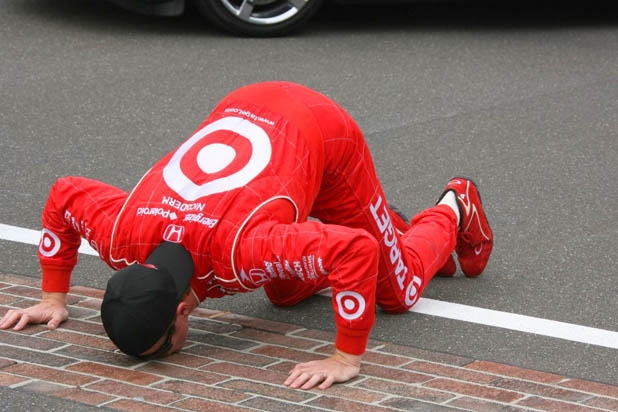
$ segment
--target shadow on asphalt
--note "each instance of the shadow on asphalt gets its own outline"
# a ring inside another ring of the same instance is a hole
[[[413,1],[408,4],[381,6],[379,0],[372,4],[354,5],[336,5],[329,2],[297,36],[307,36],[367,32],[377,34],[396,31],[420,32],[451,30],[471,31],[544,30],[584,27],[607,27],[618,26],[618,6],[615,1],[605,0],[562,1],[550,0],[525,1],[517,0],[504,1],[470,0]],[[103,0],[24,0],[14,3],[20,12],[31,14],[49,23],[82,27],[85,31],[117,32],[151,32],[159,34],[177,34],[220,37],[227,36],[214,28],[190,5],[184,15],[177,17],[144,16],[121,9]]]

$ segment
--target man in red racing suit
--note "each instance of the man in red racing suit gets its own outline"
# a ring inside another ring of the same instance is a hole
[[[387,312],[405,312],[416,303],[430,279],[441,269],[450,276],[455,268],[450,254],[457,245],[462,269],[476,265],[465,274],[475,276],[483,270],[491,249],[491,234],[479,202],[472,195],[448,184],[455,197],[415,216],[410,226],[388,207],[367,146],[356,123],[339,105],[317,92],[293,83],[271,82],[245,86],[227,95],[189,139],[154,165],[130,193],[93,180],[76,177],[61,178],[53,185],[42,217],[43,227],[39,253],[42,270],[43,302],[56,302],[55,309],[9,312],[0,323],[0,329],[16,323],[19,329],[29,322],[47,322],[52,329],[68,316],[57,308],[67,305],[62,299],[67,292],[82,236],[115,271],[145,260],[162,241],[180,244],[190,253],[194,266],[190,292],[184,299],[185,306],[176,316],[184,317],[203,300],[262,288],[275,305],[292,305],[330,286],[337,330],[334,354],[331,358],[297,365],[285,383],[295,388],[326,387],[357,375],[373,323],[376,303]],[[461,222],[467,223],[471,200],[483,237],[472,242],[461,237]],[[178,318],[171,352],[180,350],[187,335]],[[470,247],[485,247],[481,257],[467,256]],[[475,190],[467,179],[458,181]]]

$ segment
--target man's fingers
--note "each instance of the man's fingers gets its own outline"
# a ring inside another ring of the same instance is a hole
[[[30,316],[28,314],[24,313],[22,313],[18,323],[17,324],[13,329],[13,330],[18,331],[24,329],[28,324],[30,320]]]
[[[2,329],[6,329],[14,325],[21,315],[21,312],[16,310],[10,310],[2,319],[0,323],[0,328]]]
[[[295,368],[291,370],[288,377],[285,381],[284,384],[289,386],[292,382],[294,382],[297,377],[302,373],[299,369],[295,367]]]
[[[52,319],[48,322],[47,326],[49,330],[54,330],[66,319],[61,312],[56,312],[52,314]]]
[[[0,329],[6,329],[14,325],[13,330],[18,331],[24,329],[29,323],[47,323],[48,329],[56,329],[62,322],[68,318],[68,313],[65,307],[53,302],[41,302],[24,310],[10,310],[0,321]]]
[[[326,377],[321,373],[317,373],[312,375],[308,381],[303,385],[301,389],[307,390],[312,388],[317,384],[322,381]]]
[[[292,388],[297,389],[301,387],[311,376],[310,374],[306,373],[301,373],[289,386]]]
[[[11,311],[8,311],[0,320],[0,329],[4,329],[8,327],[8,319],[11,314]]]
[[[303,364],[297,364],[288,372],[288,376],[292,375],[294,373],[301,373],[301,365]]]
[[[284,384],[294,389],[301,389],[306,390],[315,387],[319,384],[318,389],[326,389],[336,382],[344,382],[358,375],[359,371],[359,367],[345,363],[332,357],[317,361],[313,361],[296,365],[289,373],[289,375]]]
[[[335,381],[335,380],[334,376],[330,375],[319,385],[319,387],[317,388],[324,390],[330,387]]]
[[[49,330],[53,330],[57,328],[60,322],[55,319],[51,319],[47,324],[48,331]]]

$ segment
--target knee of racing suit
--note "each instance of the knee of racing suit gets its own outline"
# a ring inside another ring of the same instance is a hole
[[[418,258],[416,251],[409,248],[404,244],[402,250],[402,258],[403,265],[399,268],[394,269],[388,267],[381,260],[381,275],[379,279],[376,291],[376,298],[378,306],[384,311],[391,314],[405,313],[413,306],[417,303],[426,285],[426,280],[428,277],[424,275],[424,268],[422,260]],[[399,269],[399,274],[395,271]]]
[[[423,270],[419,262],[413,259],[407,259],[405,267],[407,272],[401,283],[393,281],[387,277],[382,277],[380,282],[378,283],[376,292],[378,305],[384,311],[391,314],[398,314],[407,312],[413,306],[417,303],[427,283],[423,279]]]

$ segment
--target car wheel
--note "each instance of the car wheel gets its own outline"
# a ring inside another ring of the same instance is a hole
[[[278,36],[286,34],[299,28],[309,20],[322,4],[324,0],[195,0],[201,13],[209,19],[212,23],[225,30],[236,34],[248,36]]]

